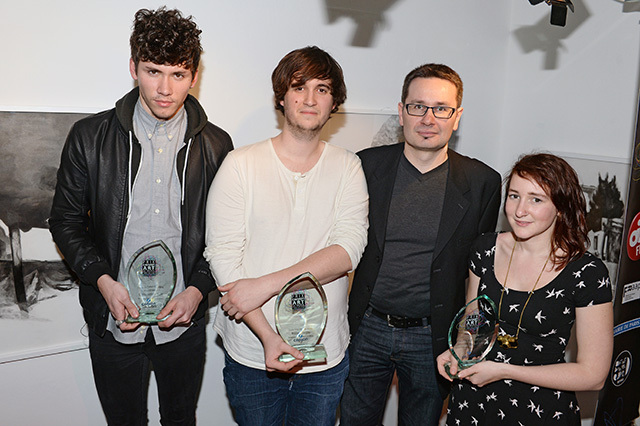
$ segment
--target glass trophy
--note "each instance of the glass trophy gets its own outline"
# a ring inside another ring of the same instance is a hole
[[[481,295],[472,300],[457,313],[450,326],[448,336],[448,342],[450,351],[458,363],[458,371],[469,367],[483,360],[491,350],[498,334],[498,323],[496,305],[487,295]],[[459,376],[450,374],[449,364],[445,364],[446,373],[454,380]]]
[[[327,301],[325,293],[322,287],[313,275],[308,272],[296,277],[289,281],[278,294],[275,305],[275,322],[278,333],[286,343],[302,352],[305,360],[313,360],[326,358],[327,354],[323,345],[318,343],[325,329],[327,318]],[[288,362],[295,359],[291,354],[283,354],[278,358],[282,362]]]
[[[128,317],[125,321],[129,323],[138,323],[154,324],[165,319],[158,320],[157,316],[171,298],[177,278],[177,271],[174,257],[171,251],[162,240],[156,240],[141,247],[129,260],[123,280],[123,284],[128,290],[131,299],[139,311],[139,318]]]

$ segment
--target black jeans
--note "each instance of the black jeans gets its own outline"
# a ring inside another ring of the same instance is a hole
[[[195,416],[197,401],[202,379],[206,346],[205,326],[201,324],[192,326],[175,341],[156,346],[153,334],[148,330],[144,343],[132,344],[120,344],[108,330],[102,338],[90,330],[89,345],[95,384],[104,413],[110,426],[130,426],[147,425],[147,400],[150,372],[152,368],[157,382],[161,424],[167,426],[178,426],[195,425]]]

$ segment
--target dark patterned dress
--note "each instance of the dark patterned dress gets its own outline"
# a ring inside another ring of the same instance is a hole
[[[545,365],[565,362],[565,351],[575,319],[575,308],[599,304],[612,301],[611,288],[607,269],[603,262],[591,254],[587,253],[579,259],[570,262],[558,276],[548,284],[534,292],[524,312],[516,349],[505,349],[497,343],[486,358],[493,361],[520,365]],[[447,425],[478,426],[503,424],[508,425],[580,425],[580,415],[575,393],[536,386],[513,380],[500,380],[481,387],[476,387],[467,380],[454,381],[448,407]],[[494,260],[497,233],[479,236],[472,248],[469,264],[472,272],[480,277],[478,294],[487,294],[498,306],[502,288],[494,273]],[[521,312],[528,296],[527,291],[505,290],[500,317],[500,334],[508,333],[515,336]]]

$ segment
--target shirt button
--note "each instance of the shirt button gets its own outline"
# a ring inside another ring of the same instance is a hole
[[[155,214],[159,214],[160,212],[160,210],[159,209],[155,209],[154,212]]]
[[[160,184],[161,183],[161,179],[159,177],[157,180],[156,178],[156,183]]]
[[[159,148],[158,151],[158,153],[163,153],[163,149],[161,148]]]

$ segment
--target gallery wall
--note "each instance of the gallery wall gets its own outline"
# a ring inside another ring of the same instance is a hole
[[[281,57],[291,50],[313,43],[329,51],[343,66],[349,94],[342,113],[331,120],[337,124],[327,137],[355,150],[371,144],[371,130],[349,116],[378,116],[395,113],[404,76],[411,68],[426,62],[446,62],[460,73],[465,84],[463,119],[453,146],[462,153],[480,159],[504,173],[520,153],[541,149],[589,157],[625,160],[630,156],[638,87],[640,41],[639,28],[640,8],[614,0],[574,0],[577,12],[569,14],[566,28],[549,26],[549,8],[543,4],[534,7],[526,0],[494,0],[481,2],[465,0],[251,0],[243,2],[193,0],[165,3],[195,17],[201,29],[204,49],[199,82],[192,93],[200,99],[211,121],[229,131],[237,147],[277,134],[280,119],[273,109],[269,75]],[[51,1],[32,0],[3,3],[0,9],[5,19],[0,29],[0,76],[4,84],[0,92],[0,111],[94,112],[112,107],[115,101],[134,86],[128,71],[128,39],[133,14],[141,7],[154,8],[166,2],[67,0],[64,8]],[[68,352],[0,360],[0,424],[103,425],[104,421],[92,382],[87,349],[75,349]],[[207,363],[198,414],[200,424],[233,424],[221,377],[223,354],[209,326]],[[45,232],[38,235],[38,245],[49,247],[39,256],[56,258],[55,250]],[[149,404],[151,424],[157,424],[157,405],[152,383]],[[392,396],[384,424],[395,424],[395,395]],[[10,334],[15,322],[0,320],[0,335]],[[68,315],[80,318],[78,306],[72,306]],[[83,341],[81,319],[77,325],[77,340]],[[23,149],[28,149],[28,141],[15,141]]]
[[[168,3],[193,15],[202,29],[203,54],[199,83],[194,91],[213,121],[231,133],[237,145],[245,145],[274,134],[277,130],[277,118],[272,102],[270,75],[280,58],[295,48],[315,44],[331,52],[344,68],[348,94],[344,109],[348,111],[396,111],[403,79],[409,69],[428,61],[448,63],[461,74],[469,90],[469,108],[481,104],[480,99],[492,99],[495,106],[503,100],[510,1],[498,0],[483,5],[457,0],[420,1],[416,0],[320,0],[267,2],[254,0],[240,3],[223,1],[176,1]],[[115,100],[133,86],[128,70],[128,40],[133,13],[140,7],[154,7],[164,3],[157,1],[104,2],[71,0],[63,10],[51,2],[32,0],[3,5],[3,15],[12,17],[0,30],[0,35],[14,43],[4,43],[0,48],[7,67],[1,71],[9,83],[3,87],[0,106],[27,109],[40,108],[75,112],[96,111],[112,107]],[[484,134],[485,122],[498,122],[502,111],[481,109],[470,112],[463,120],[464,133]],[[481,142],[475,135],[468,151],[478,156],[489,146],[497,149],[497,139],[492,136]]]
[[[639,76],[638,69],[640,46],[640,3],[624,3],[616,0],[573,0],[575,13],[568,12],[566,28],[548,25],[548,8],[543,5],[531,7],[526,0],[512,1],[507,42],[506,80],[502,83],[506,95],[499,133],[501,155],[497,163],[506,168],[524,151],[537,149],[581,154],[598,158],[628,159],[631,155],[636,112]]]

